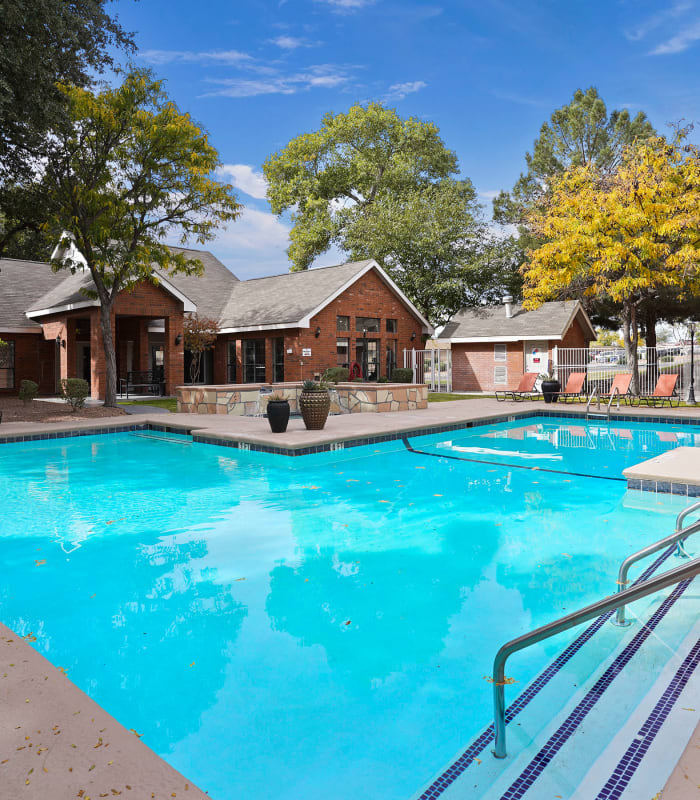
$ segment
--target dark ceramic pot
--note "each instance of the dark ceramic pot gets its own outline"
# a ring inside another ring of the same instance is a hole
[[[330,410],[330,395],[328,391],[324,389],[319,391],[309,392],[301,392],[299,399],[299,404],[302,416],[307,430],[323,430]]]
[[[282,433],[286,431],[290,415],[290,405],[288,400],[282,401],[269,401],[267,405],[267,416],[272,433]]]
[[[556,403],[558,399],[558,395],[557,393],[561,391],[561,383],[557,380],[544,380],[541,385],[541,389],[545,403]]]

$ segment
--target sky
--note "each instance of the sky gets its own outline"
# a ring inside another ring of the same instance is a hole
[[[445,143],[458,155],[461,177],[470,177],[490,218],[491,199],[502,189],[510,189],[525,166],[524,156],[553,110],[569,102],[576,88],[596,87],[609,109],[643,110],[660,133],[667,131],[668,122],[698,120],[700,104],[700,0],[680,0],[668,3],[645,0],[455,0],[451,2],[404,0],[116,0],[111,6],[125,29],[133,31],[139,49],[133,60],[166,80],[166,90],[181,108],[207,129],[224,165],[220,177],[233,184],[245,209],[240,217],[206,246],[242,279],[286,272],[289,218],[272,216],[266,201],[261,164],[294,137],[318,128],[326,112],[341,113],[357,102],[381,101],[401,114],[435,122]],[[334,250],[317,259],[316,267],[340,262],[343,257]]]

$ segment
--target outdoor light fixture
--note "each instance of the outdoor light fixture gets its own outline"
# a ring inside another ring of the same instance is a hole
[[[411,335],[410,340],[413,341],[416,339],[416,334],[414,330]]]
[[[178,333],[175,338],[175,345],[178,345],[182,343],[183,337],[182,333]]]
[[[320,326],[318,326],[315,331],[315,337],[317,338],[320,336],[321,330]]]
[[[696,401],[694,393],[694,350],[695,330],[696,326],[695,323],[690,323],[688,327],[689,328],[691,349],[690,356],[690,384],[687,399],[687,403],[690,405],[696,405]]]

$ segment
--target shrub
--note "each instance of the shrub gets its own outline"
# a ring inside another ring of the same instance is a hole
[[[85,400],[89,395],[90,391],[89,383],[85,380],[80,378],[67,378],[61,380],[62,396],[65,401],[70,404],[73,412],[84,406]]]
[[[389,381],[389,379],[385,376],[380,376],[377,381],[379,383],[388,383]]]
[[[39,385],[35,382],[30,380],[22,380],[20,384],[19,397],[24,403],[26,405],[33,401],[38,394]]]
[[[409,368],[394,368],[392,375],[392,381],[400,383],[413,383],[413,370]]]
[[[322,381],[336,384],[340,382],[346,382],[349,378],[349,369],[344,367],[333,367],[326,369]]]

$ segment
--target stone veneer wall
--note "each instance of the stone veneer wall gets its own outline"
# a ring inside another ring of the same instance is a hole
[[[265,412],[269,394],[259,395],[261,387],[270,388],[277,394],[281,394],[289,400],[292,413],[299,412],[298,398],[301,393],[301,382],[280,384],[253,384],[182,386],[177,387],[177,410],[182,413],[252,415]],[[428,408],[428,387],[424,385],[386,383],[340,383],[331,390],[331,413],[388,412]]]

